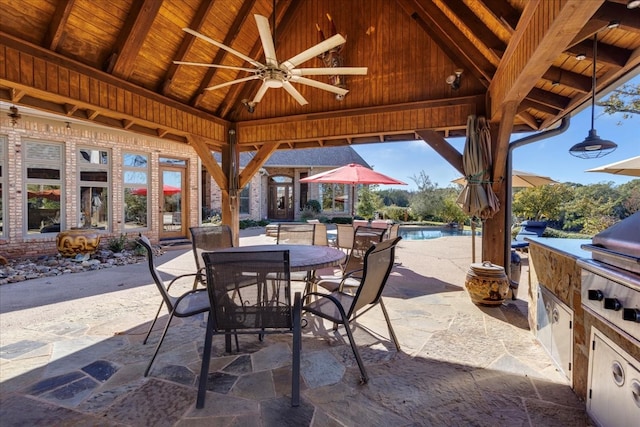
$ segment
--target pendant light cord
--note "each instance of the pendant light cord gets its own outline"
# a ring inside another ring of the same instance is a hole
[[[272,33],[273,31],[273,39],[274,51],[276,48],[276,0],[273,0],[273,14],[272,18],[273,22],[272,26],[273,28]]]
[[[591,125],[591,130],[594,130],[594,121],[595,107],[596,85],[596,72],[597,50],[597,32],[594,36],[593,51],[593,55],[594,59],[593,59],[592,82],[592,92]]]

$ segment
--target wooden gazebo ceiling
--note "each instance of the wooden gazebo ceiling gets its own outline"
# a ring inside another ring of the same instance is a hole
[[[193,29],[262,62],[264,58],[253,14],[261,14],[273,21],[274,0],[127,0],[109,1],[79,0],[0,0],[0,99],[78,119],[184,142],[201,141],[217,151],[228,141],[228,131],[234,127],[241,150],[320,146],[416,139],[416,131],[433,130],[444,136],[464,135],[467,115],[481,114],[498,121],[505,103],[517,103],[514,131],[532,131],[548,127],[590,100],[593,34],[598,33],[597,89],[617,84],[637,72],[640,61],[640,9],[627,9],[625,0],[278,0],[275,7],[277,57],[284,60],[319,42],[316,23],[328,34],[330,29],[326,14],[330,14],[339,32],[348,38],[343,50],[345,66],[368,66],[368,76],[347,76],[348,95],[340,102],[331,93],[301,85],[296,86],[310,104],[301,107],[282,89],[270,89],[251,115],[240,101],[253,98],[261,82],[252,81],[211,91],[204,88],[248,75],[244,72],[175,65],[174,60],[248,66],[236,57],[182,31],[183,26]],[[457,69],[463,70],[460,88],[454,91],[444,80]],[[303,64],[308,67],[324,66],[318,58]],[[578,53],[587,55],[585,60],[576,60]],[[619,24],[616,28],[606,28],[613,21]],[[326,76],[312,77],[327,82]]]

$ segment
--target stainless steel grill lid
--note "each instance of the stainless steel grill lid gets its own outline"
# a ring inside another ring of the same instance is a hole
[[[604,230],[593,237],[591,245],[582,245],[582,248],[592,252],[592,259],[600,261],[636,273],[640,273],[640,211],[625,219]]]

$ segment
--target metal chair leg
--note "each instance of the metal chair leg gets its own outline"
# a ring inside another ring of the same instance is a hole
[[[292,373],[292,381],[291,404],[292,407],[298,407],[300,404],[300,365],[301,343],[301,293],[295,292],[292,317],[293,323],[293,337],[292,344],[293,348]]]
[[[143,345],[146,345],[147,341],[158,318],[164,303],[164,300],[160,305],[152,323],[149,328],[144,340],[143,341]]]
[[[343,317],[344,324],[350,343],[353,352],[360,370],[361,372],[361,382],[365,385],[368,381],[368,376],[362,360],[358,350],[352,333],[350,329],[350,325],[348,319],[345,317]]]
[[[384,315],[386,321],[390,335],[396,347],[397,351],[401,350],[399,342],[391,324],[390,318],[387,311],[383,301],[382,297],[380,297],[379,302]]]
[[[212,339],[213,332],[209,329],[212,321],[212,315],[209,311],[207,322],[205,340],[203,352],[200,376],[199,381],[196,408],[200,409],[204,407],[205,402],[208,378],[208,373],[211,355]]]
[[[149,372],[154,361],[159,351],[161,345],[165,337],[170,325],[172,318],[173,320],[174,312],[172,311],[159,341],[157,345],[153,355],[146,369],[145,368],[144,377],[148,376]]]

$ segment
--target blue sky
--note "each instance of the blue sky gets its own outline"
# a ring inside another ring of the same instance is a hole
[[[621,115],[604,115],[600,107],[596,106],[594,127],[601,138],[615,142],[619,146],[612,154],[596,159],[582,159],[571,156],[568,151],[571,146],[585,139],[591,126],[591,103],[587,107],[571,118],[569,129],[558,136],[520,147],[513,151],[513,168],[519,170],[550,177],[558,182],[576,182],[587,184],[611,181],[617,184],[626,183],[635,177],[583,171],[640,155],[640,116],[636,115],[629,119],[622,120]],[[354,149],[377,171],[406,182],[408,186],[381,186],[381,188],[394,188],[416,190],[416,184],[411,178],[424,170],[432,182],[441,187],[452,186],[451,181],[459,177],[459,173],[424,141],[410,141],[397,143],[354,145]],[[464,146],[465,138],[451,138],[447,141],[462,153]],[[514,134],[511,141],[523,138],[529,134]],[[629,83],[640,84],[640,76],[636,76]]]

